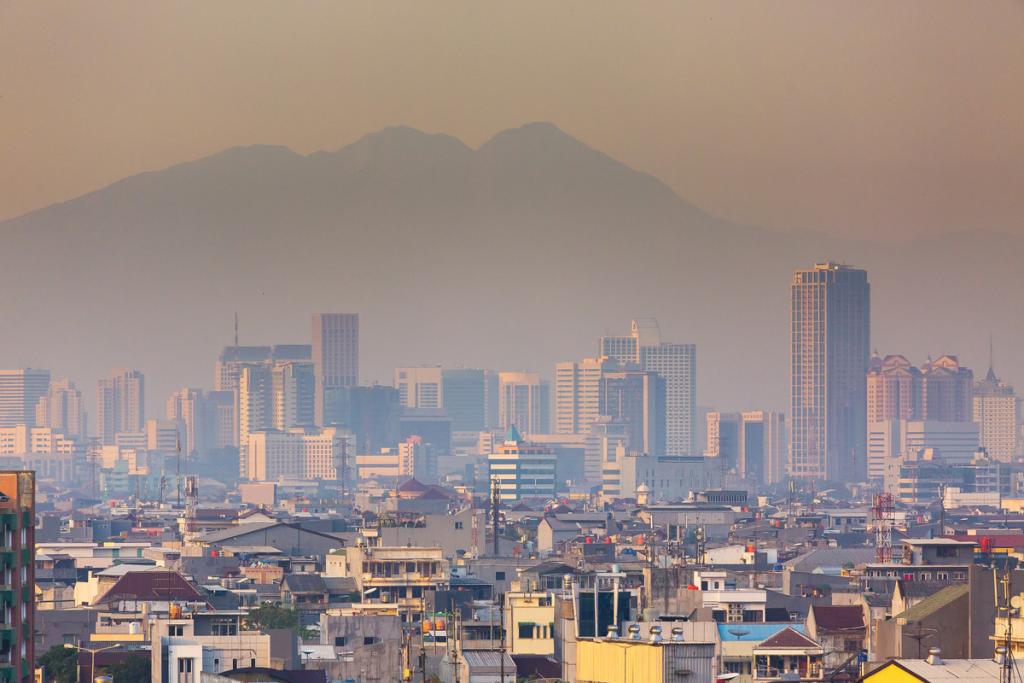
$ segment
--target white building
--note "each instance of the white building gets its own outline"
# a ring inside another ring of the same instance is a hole
[[[1020,417],[1020,400],[1015,394],[1012,386],[1003,383],[995,375],[991,367],[984,381],[975,382],[973,397],[973,421],[978,424],[980,444],[993,458],[1005,462],[1012,460],[1019,451]]]
[[[249,481],[276,481],[280,479],[336,480],[342,449],[348,446],[344,442],[350,438],[348,434],[335,428],[321,429],[297,427],[284,431],[270,429],[252,432],[248,436],[246,472]]]
[[[973,422],[954,422],[891,420],[868,424],[868,476],[873,479],[884,479],[887,460],[908,453],[915,453],[924,449],[935,449],[944,463],[953,465],[970,463],[979,446],[979,427]]]
[[[556,466],[556,456],[551,449],[524,441],[515,428],[511,426],[502,444],[496,446],[493,452],[488,456],[489,480],[496,483],[500,488],[500,497],[503,502],[513,503],[526,498],[540,498],[549,499],[554,496],[556,488],[555,472]]]
[[[97,380],[97,414],[96,435],[104,445],[114,444],[117,433],[126,432],[140,432],[144,430],[145,414],[145,383],[143,373],[137,370],[122,368],[113,370],[107,378]]]

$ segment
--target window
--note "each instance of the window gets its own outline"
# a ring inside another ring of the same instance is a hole
[[[454,524],[456,530],[460,530],[464,528],[464,525],[462,521],[456,521]]]
[[[375,644],[379,642],[379,638],[372,636],[365,636],[363,639],[363,645],[371,645]]]
[[[521,639],[533,639],[535,626],[532,622],[523,622],[518,625],[518,637]]]
[[[504,581],[506,577],[506,573],[503,571],[496,571],[495,576],[495,580],[498,581]]]
[[[337,636],[334,640],[334,646],[345,646],[347,642],[347,638],[344,636]]]
[[[168,626],[168,636],[183,636],[184,632],[184,625],[175,625],[173,624]]]

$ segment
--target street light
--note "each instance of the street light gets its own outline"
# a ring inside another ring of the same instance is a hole
[[[120,644],[117,644],[96,649],[84,647],[70,643],[65,643],[63,648],[77,650],[89,653],[91,657],[90,676],[95,680],[96,676],[95,663],[95,657],[98,652],[114,649],[120,647]]]

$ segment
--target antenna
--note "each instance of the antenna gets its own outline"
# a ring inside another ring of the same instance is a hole
[[[236,311],[234,314],[234,345],[236,348],[239,344],[239,335],[238,331],[239,325],[238,313]]]

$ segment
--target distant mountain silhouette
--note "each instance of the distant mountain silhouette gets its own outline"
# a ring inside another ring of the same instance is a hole
[[[499,133],[476,151],[454,138],[402,127],[385,129],[337,151],[303,156],[275,145],[236,148],[163,170],[135,175],[96,192],[1,223],[4,253],[0,365],[37,365],[76,378],[91,396],[94,379],[116,364],[138,367],[148,374],[149,416],[161,416],[167,391],[179,386],[211,386],[216,353],[231,340],[232,313],[239,311],[243,344],[306,341],[311,312],[358,311],[362,317],[363,378],[389,382],[395,365],[430,363],[536,369],[550,375],[554,361],[594,354],[600,334],[626,332],[631,316],[656,315],[668,340],[698,342],[700,403],[728,408],[784,407],[787,395],[788,289],[792,269],[830,258],[869,269],[873,290],[873,346],[923,360],[925,355],[951,351],[983,371],[989,330],[996,334],[997,371],[1024,384],[1024,357],[1010,355],[1024,345],[1024,239],[995,233],[971,232],[900,244],[843,241],[810,232],[786,233],[732,224],[701,212],[652,176],[631,169],[545,122]]]

